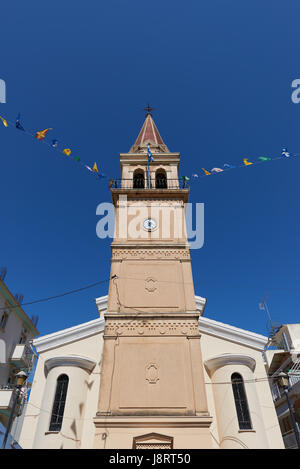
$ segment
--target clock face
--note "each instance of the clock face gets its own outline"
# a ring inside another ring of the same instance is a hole
[[[150,218],[149,218],[145,220],[144,219],[143,225],[146,230],[150,231],[154,230],[157,226],[157,224],[155,220]]]

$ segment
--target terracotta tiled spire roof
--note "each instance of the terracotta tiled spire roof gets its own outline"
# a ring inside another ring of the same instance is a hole
[[[134,144],[130,149],[129,153],[147,153],[147,145],[148,143],[152,151],[158,153],[169,153],[169,150],[163,141],[154,122],[153,118],[150,112],[148,112],[145,120],[141,130]]]

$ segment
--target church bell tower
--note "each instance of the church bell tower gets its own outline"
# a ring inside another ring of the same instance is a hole
[[[178,176],[180,154],[170,152],[159,133],[148,106],[145,121],[135,142],[128,153],[120,154],[121,178],[110,182],[110,189],[115,210],[115,231],[112,245],[111,272],[105,326],[98,411],[94,419],[95,429],[94,448],[165,448],[183,449],[212,447],[209,429],[212,419],[208,412],[201,354],[201,339],[198,326],[199,312],[196,308],[189,247],[185,223],[185,205],[188,201],[189,191],[185,180]]]

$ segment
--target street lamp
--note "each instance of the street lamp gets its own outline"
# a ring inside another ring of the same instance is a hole
[[[15,388],[13,391],[13,402],[7,426],[2,444],[2,448],[0,449],[5,449],[6,444],[9,433],[11,429],[12,424],[17,403],[18,402],[21,389],[23,387],[28,376],[24,371],[20,371],[20,372],[16,374],[16,383]]]
[[[280,385],[283,389],[286,397],[292,423],[294,432],[298,447],[299,450],[300,448],[300,440],[299,433],[295,419],[293,409],[291,402],[289,398],[289,376],[287,373],[281,372],[275,377],[278,379]]]

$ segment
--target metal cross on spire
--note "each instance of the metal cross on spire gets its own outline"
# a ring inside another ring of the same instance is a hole
[[[148,112],[147,113],[146,115],[150,115],[149,114],[151,115],[151,111],[155,109],[149,106],[151,105],[147,104],[149,105],[145,108],[143,109]]]

